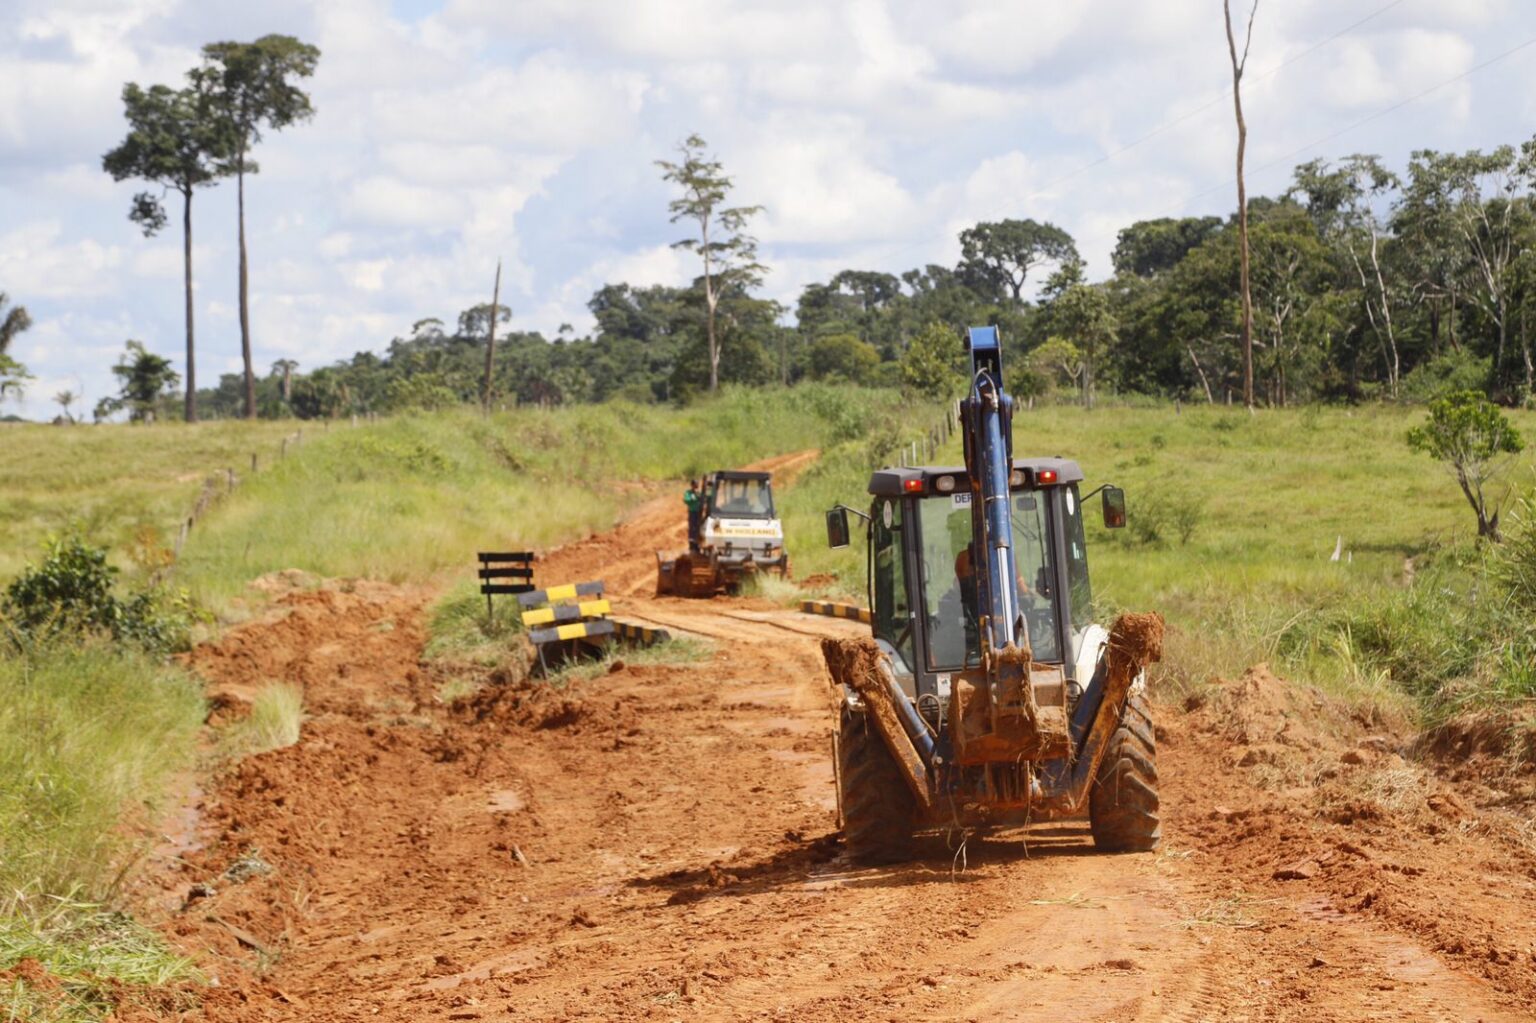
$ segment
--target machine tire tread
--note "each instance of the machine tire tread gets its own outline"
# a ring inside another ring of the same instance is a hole
[[[896,863],[912,857],[915,801],[884,741],[862,713],[856,713],[844,708],[840,716],[838,751],[845,847],[851,860],[867,864]]]
[[[1129,699],[1098,771],[1090,797],[1090,824],[1096,848],[1112,852],[1152,851],[1158,847],[1161,837],[1155,736],[1145,698],[1139,694]]]

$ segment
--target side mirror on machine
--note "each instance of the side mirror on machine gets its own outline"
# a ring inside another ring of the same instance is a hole
[[[847,547],[850,542],[850,531],[847,510],[841,506],[827,511],[826,516],[826,523],[829,547],[836,549]]]
[[[1112,529],[1123,528],[1126,524],[1126,501],[1123,489],[1113,486],[1105,486],[1102,491],[1102,509],[1104,527]]]

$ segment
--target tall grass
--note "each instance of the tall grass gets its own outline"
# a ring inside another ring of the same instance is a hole
[[[1121,609],[1160,609],[1171,627],[1161,681],[1176,689],[1196,687],[1212,676],[1229,676],[1262,659],[1363,700],[1394,702],[1401,691],[1420,699],[1479,664],[1490,665],[1486,630],[1466,631],[1455,608],[1443,608],[1434,595],[1446,589],[1446,574],[1420,570],[1411,588],[1409,564],[1432,567],[1445,549],[1471,548],[1476,523],[1446,469],[1408,449],[1403,436],[1423,413],[1394,407],[1247,411],[1218,408],[1081,408],[1058,406],[1017,413],[1013,424],[1017,455],[1061,455],[1078,460],[1087,476],[1085,490],[1110,481],[1127,489],[1130,519],[1156,515],[1159,528],[1105,530],[1089,507],[1089,558],[1101,618]],[[852,451],[834,450],[782,501],[797,573],[834,572],[850,597],[864,594],[865,552],[861,538],[845,551],[827,551],[822,513],[836,503],[867,507],[868,466]],[[1511,413],[1523,433],[1536,437],[1536,414]],[[1529,480],[1534,449],[1529,449],[1514,478]],[[959,463],[958,439],[935,460]],[[1508,669],[1498,676],[1508,682],[1526,677]],[[1338,563],[1329,559],[1340,540],[1345,552]],[[1409,629],[1407,619],[1432,628]]]
[[[648,484],[677,479],[790,451],[835,443],[899,407],[895,393],[819,386],[782,390],[732,390],[682,410],[622,403],[548,410],[522,409],[484,417],[467,410],[397,419],[356,429],[340,428],[306,442],[302,451],[251,480],[192,535],[178,573],[200,598],[219,606],[238,593],[253,576],[293,567],[329,576],[361,576],[396,581],[426,579],[471,565],[475,550],[541,548],[608,528],[633,504],[649,495]]]
[[[119,822],[125,815],[151,810],[170,776],[190,765],[205,707],[198,687],[187,675],[130,649],[87,640],[79,644],[59,644],[25,654],[0,656],[0,909],[16,908],[19,899],[76,894],[98,899],[110,896],[114,875],[127,851]]]
[[[10,423],[0,428],[0,580],[15,574],[46,537],[74,528],[117,553],[119,563],[127,564],[127,552],[140,537],[164,546],[173,543],[180,518],[187,513],[209,474],[231,468],[243,475],[248,471],[251,453],[257,453],[263,466],[277,457],[282,437],[300,427],[292,421],[181,423],[68,427]]]
[[[94,1019],[111,1005],[113,984],[157,983],[186,973],[186,963],[169,954],[157,938],[101,905],[112,898],[121,873],[133,861],[135,831],[152,823],[169,777],[190,765],[205,707],[198,688],[185,674],[126,647],[90,639],[80,643],[0,653],[0,972],[27,958],[37,960],[64,985],[59,992],[40,991],[19,978],[0,983],[0,1002],[10,1019]]]

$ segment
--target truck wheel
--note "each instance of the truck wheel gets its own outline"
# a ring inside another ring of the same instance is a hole
[[[841,711],[838,741],[838,766],[845,846],[851,859],[865,864],[893,863],[911,859],[915,802],[896,764],[879,733],[862,713],[852,713],[846,707]]]
[[[1161,839],[1155,741],[1151,716],[1143,696],[1135,695],[1129,699],[1097,773],[1090,799],[1090,823],[1095,846],[1100,850],[1112,852],[1150,851],[1157,848]]]

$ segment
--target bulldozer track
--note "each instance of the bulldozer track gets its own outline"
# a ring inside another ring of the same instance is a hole
[[[671,496],[648,505],[612,531],[550,553],[539,562],[542,580],[607,579],[619,615],[713,642],[701,664],[633,664],[559,693],[442,706],[420,659],[431,595],[383,586],[291,595],[278,615],[243,626],[191,658],[213,688],[237,695],[276,677],[302,681],[310,716],[300,743],[235,765],[204,799],[198,843],[136,897],[162,908],[163,931],[221,982],[188,1017],[224,1021],[459,1020],[1096,1020],[1101,1021],[1530,1020],[1536,1000],[1530,957],[1536,861],[1505,846],[1391,825],[1365,836],[1286,807],[1280,794],[1252,787],[1229,766],[1229,744],[1158,707],[1164,843],[1156,854],[1097,855],[1082,826],[920,837],[913,862],[865,868],[847,859],[838,833],[829,736],[837,722],[817,639],[862,633],[867,627],[744,601],[655,599],[646,594],[655,551],[683,540],[683,509]],[[273,871],[192,903],[187,890],[257,848]],[[1326,865],[1312,880],[1276,881],[1280,856],[1314,848]],[[212,916],[257,939],[271,954],[260,958]],[[803,467],[815,454],[800,452],[765,468]],[[1347,839],[1364,852],[1326,854]]]

